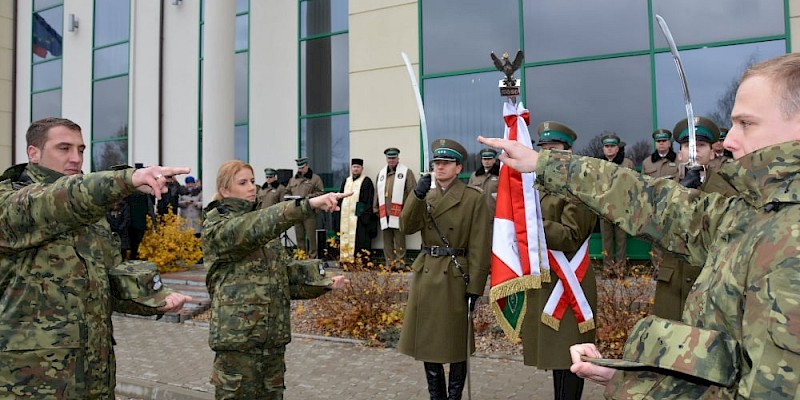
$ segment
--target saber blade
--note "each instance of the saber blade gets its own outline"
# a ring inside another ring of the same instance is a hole
[[[415,73],[408,57],[405,52],[401,52],[401,55],[404,61],[413,89],[416,99],[420,121],[423,145],[423,155],[424,169],[429,169],[430,167],[429,153],[428,148],[429,144],[427,130],[427,126],[424,108]],[[436,185],[433,179],[431,186],[432,188]]]
[[[676,66],[683,91],[684,97],[684,102],[688,121],[689,147],[689,167],[697,165],[696,158],[697,151],[696,148],[696,140],[694,116],[690,95],[685,73],[679,53],[673,37],[665,20],[660,15],[656,14],[656,18],[660,28],[668,44]]]

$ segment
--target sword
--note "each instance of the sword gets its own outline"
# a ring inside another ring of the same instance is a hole
[[[430,168],[429,152],[428,149],[429,144],[427,132],[427,126],[424,108],[415,73],[408,57],[405,52],[401,52],[401,55],[404,61],[412,86],[416,98],[422,134],[423,148],[423,158],[424,166],[423,170]],[[435,179],[431,179],[431,189],[435,189]]]
[[[472,320],[473,316],[472,307],[473,300],[470,296],[467,303],[468,309],[467,321],[468,323],[467,329],[466,352],[466,375],[467,395],[467,399],[471,400],[471,385],[470,364],[469,360],[471,355],[471,345],[470,347],[473,325]]]
[[[694,117],[687,81],[681,59],[676,44],[664,18],[656,14],[657,21],[667,41],[677,69],[684,95],[684,100],[688,122],[689,136],[689,160],[688,167],[697,166],[696,157],[697,152],[696,147],[696,139]]]

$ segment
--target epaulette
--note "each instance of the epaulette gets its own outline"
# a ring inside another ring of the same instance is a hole
[[[476,186],[470,185],[466,185],[467,187],[477,191],[481,194],[484,192],[482,188]]]

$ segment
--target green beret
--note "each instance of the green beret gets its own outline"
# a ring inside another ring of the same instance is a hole
[[[497,151],[491,148],[485,148],[480,151],[480,155],[481,159],[493,159],[497,157]]]
[[[113,267],[109,271],[109,277],[112,294],[115,298],[123,300],[130,300],[143,305],[151,307],[160,307],[166,304],[166,298],[170,292],[164,289],[158,269],[154,263],[140,260],[132,260],[124,262]]]
[[[577,137],[576,133],[569,127],[561,123],[554,121],[544,121],[537,128],[537,132],[539,136],[539,141],[538,145],[540,146],[545,143],[560,142],[572,147]]]
[[[307,165],[308,163],[308,158],[306,157],[303,157],[295,159],[297,167],[301,167]]]
[[[439,160],[450,161],[455,161],[458,163],[462,163],[467,153],[466,149],[462,145],[455,141],[450,139],[435,139],[431,147],[433,154],[433,161]]]
[[[712,143],[717,142],[720,134],[719,129],[715,123],[706,117],[696,116],[694,119],[696,140]],[[676,124],[673,130],[675,141],[682,143],[689,140],[688,118],[684,118]]]
[[[277,172],[275,169],[271,168],[265,168],[264,171],[264,173],[266,177],[273,177],[277,176]]]
[[[604,146],[607,145],[611,145],[620,146],[621,139],[614,133],[611,133],[604,135],[601,137],[601,141]]]
[[[394,147],[391,147],[384,150],[384,153],[387,158],[395,158],[399,156],[400,150],[399,149]]]
[[[672,140],[672,132],[668,130],[660,128],[652,132],[652,136],[655,141],[662,140]]]

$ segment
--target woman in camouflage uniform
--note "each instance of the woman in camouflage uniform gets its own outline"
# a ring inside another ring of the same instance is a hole
[[[220,167],[217,178],[218,191],[207,208],[203,231],[204,263],[208,271],[206,282],[212,301],[209,345],[216,352],[211,381],[216,387],[216,399],[283,399],[285,366],[284,361],[285,346],[290,342],[290,274],[287,266],[291,260],[276,238],[294,223],[314,214],[314,208],[329,211],[337,210],[337,200],[347,195],[331,193],[313,198],[282,202],[266,209],[256,209],[256,189],[252,167],[244,162],[234,160],[227,162]],[[341,276],[333,278],[330,288],[340,288],[348,281]]]

